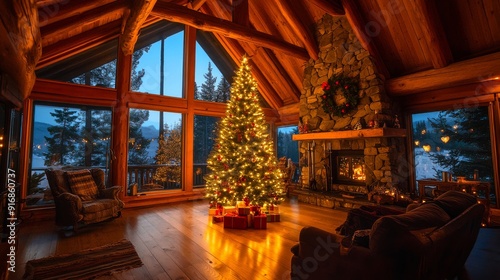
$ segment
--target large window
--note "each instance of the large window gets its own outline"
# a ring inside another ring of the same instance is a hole
[[[281,161],[281,162],[285,161],[287,169],[292,171],[290,180],[293,182],[298,182],[298,175],[299,155],[298,141],[292,141],[292,134],[298,134],[298,126],[284,126],[278,128],[277,137],[277,156]]]
[[[56,63],[38,70],[36,72],[37,77],[65,82],[93,86],[97,86],[109,88],[115,88],[116,72],[117,52],[118,40],[115,39]]]
[[[104,169],[108,175],[110,168],[110,153],[112,113],[110,109],[86,106],[37,103],[34,107],[34,119],[32,131],[32,143],[30,173],[29,184],[27,190],[26,205],[31,206],[49,204],[53,203],[53,198],[46,180],[44,170],[49,167],[56,168],[94,167]]]
[[[442,180],[442,171],[451,173],[454,181],[461,177],[467,180],[478,180],[491,183],[490,196],[491,203],[495,204],[496,198],[494,183],[490,129],[488,114],[488,106],[463,109],[431,112],[412,115],[414,151],[415,171],[417,180],[426,179]],[[478,178],[474,178],[476,173]]]
[[[183,95],[182,89],[183,75],[183,68],[184,36],[183,25],[164,21],[158,23],[143,29],[136,45],[132,61],[132,72],[131,89],[135,91],[181,98]]]
[[[128,177],[129,195],[134,195],[136,186],[138,193],[145,192],[178,189],[182,189],[182,170],[181,166],[182,160],[182,114],[178,113],[164,112],[150,110],[130,109],[130,117],[128,147]]]
[[[194,187],[204,187],[205,183],[204,177],[207,173],[207,160],[210,153],[214,145],[217,135],[217,125],[220,118],[208,116],[203,116],[195,115],[194,122],[194,143],[193,166],[194,173],[193,182]]]
[[[204,31],[197,31],[196,53],[195,76],[195,88],[194,99],[199,100],[224,103],[228,101],[230,96],[230,83],[227,76],[231,77],[232,73],[226,73],[228,72],[224,66],[226,64],[217,53],[217,49],[214,49],[215,39]],[[212,60],[212,56],[216,61]],[[219,69],[219,65],[223,70]],[[226,72],[223,75],[222,71]]]

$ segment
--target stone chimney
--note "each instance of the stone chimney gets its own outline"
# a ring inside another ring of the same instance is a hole
[[[305,67],[303,86],[300,101],[300,125],[307,128],[307,133],[315,133],[352,130],[360,124],[366,129],[368,124],[374,120],[376,112],[380,127],[393,128],[396,115],[398,115],[398,107],[386,94],[384,84],[384,78],[379,72],[373,58],[362,46],[354,34],[345,16],[332,16],[327,14],[318,21],[316,33],[320,51],[318,60],[309,60]],[[302,188],[309,188],[313,180],[317,189],[367,194],[374,191],[383,192],[406,192],[408,187],[408,176],[406,154],[406,139],[402,137],[360,137],[356,139],[312,139],[300,141]],[[330,152],[329,147],[333,150],[363,150],[366,173],[366,179],[365,186],[333,185],[329,187],[327,177],[329,173],[328,167],[325,163],[325,156]],[[328,114],[322,109],[323,82],[327,81],[330,77],[339,73],[349,77],[359,78],[359,101],[357,106],[341,117]],[[312,145],[315,151],[310,152]],[[314,174],[309,175],[313,169]]]

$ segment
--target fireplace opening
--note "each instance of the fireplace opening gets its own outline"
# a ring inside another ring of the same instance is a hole
[[[365,185],[366,176],[365,173],[366,168],[365,167],[363,150],[343,150],[339,151],[332,151],[332,154],[330,166],[332,167],[332,183],[335,184],[362,185]]]

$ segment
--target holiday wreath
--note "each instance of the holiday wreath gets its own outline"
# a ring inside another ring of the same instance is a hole
[[[356,107],[358,103],[359,99],[358,94],[358,86],[359,82],[356,78],[347,77],[339,74],[333,76],[327,81],[322,83],[322,88],[325,93],[321,96],[322,100],[322,105],[323,109],[326,113],[331,114],[338,116],[343,116],[348,113],[351,109]],[[341,105],[337,104],[335,96],[339,91],[342,92],[343,96],[346,100]]]

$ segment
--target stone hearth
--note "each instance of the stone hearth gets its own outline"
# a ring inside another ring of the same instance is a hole
[[[300,101],[300,126],[307,128],[307,133],[297,135],[293,139],[300,141],[301,165],[301,189],[306,190],[315,190],[336,192],[351,196],[359,195],[367,197],[369,193],[385,193],[394,194],[400,192],[404,193],[408,191],[408,177],[406,153],[406,139],[400,129],[394,129],[395,116],[400,114],[398,105],[387,96],[384,85],[385,78],[379,73],[372,57],[360,44],[344,16],[334,17],[326,14],[317,24],[317,35],[320,51],[318,60],[309,60],[305,67],[303,86]],[[322,108],[321,97],[323,93],[322,84],[332,76],[340,73],[359,79],[359,101],[357,106],[341,117],[328,114]],[[365,164],[366,178],[364,186],[336,184],[330,185],[328,156],[331,150],[362,150]],[[371,135],[374,130],[369,129],[356,131],[352,129],[359,123],[365,125],[377,118],[382,135]]]

